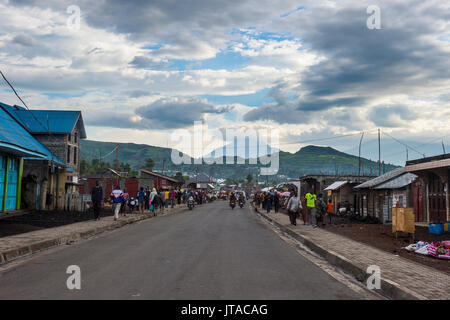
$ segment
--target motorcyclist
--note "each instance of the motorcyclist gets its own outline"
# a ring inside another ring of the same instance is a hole
[[[230,194],[229,201],[230,199],[230,204],[234,201],[235,202],[236,201],[236,197],[234,193],[233,192]]]

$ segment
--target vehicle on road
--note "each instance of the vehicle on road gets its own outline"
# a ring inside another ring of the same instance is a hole
[[[195,204],[194,200],[192,196],[190,196],[187,201],[187,205],[190,211],[191,210],[194,208]]]
[[[239,202],[239,207],[242,208],[243,208],[243,207],[245,203],[246,202],[242,199],[240,199]]]
[[[233,200],[230,200],[230,205],[233,210],[236,205],[236,202],[233,198]]]

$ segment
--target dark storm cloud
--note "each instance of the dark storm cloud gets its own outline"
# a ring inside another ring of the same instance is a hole
[[[384,106],[379,105],[372,108],[369,114],[369,119],[378,126],[387,127],[395,127],[403,125],[407,121],[417,120],[418,115],[415,111],[410,108],[406,106],[400,105],[390,105]]]
[[[420,96],[425,90],[436,89],[436,84],[449,80],[450,55],[436,39],[439,34],[445,33],[445,24],[449,17],[448,11],[424,5],[422,1],[412,1],[402,3],[380,2],[382,30],[371,30],[366,27],[366,13],[367,3],[360,3],[358,7],[343,7],[338,4],[334,7],[308,8],[297,16],[298,29],[294,31],[301,36],[305,48],[312,51],[326,59],[302,72],[298,94],[303,96],[296,104],[279,97],[278,91],[271,95],[279,103],[272,107],[286,114],[278,114],[272,118],[282,119],[282,123],[299,118],[294,114],[300,111],[321,111],[338,107],[366,107],[375,98],[397,94]],[[266,119],[267,109],[252,110],[244,118],[249,120]],[[385,121],[386,125],[393,125],[395,121]],[[275,87],[283,87],[278,82]],[[350,98],[335,98],[344,96]]]
[[[145,121],[149,122],[152,128],[163,129],[180,128],[194,125],[194,122],[202,120],[205,114],[223,114],[232,110],[232,107],[217,107],[207,102],[207,101],[196,98],[164,98],[156,101],[149,105],[140,107],[136,109],[136,114],[142,117]]]

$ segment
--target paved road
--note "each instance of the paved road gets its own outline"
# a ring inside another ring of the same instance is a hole
[[[0,299],[190,299],[355,299],[358,295],[297,253],[295,249],[287,244],[246,208],[232,210],[222,200],[193,210],[148,220],[118,230],[32,259],[0,273]],[[68,290],[66,286],[66,268],[70,265],[77,265],[81,267],[82,290]]]

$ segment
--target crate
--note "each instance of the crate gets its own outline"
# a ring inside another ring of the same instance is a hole
[[[436,224],[430,223],[429,226],[429,233],[431,234],[440,235],[444,233],[444,224]]]

